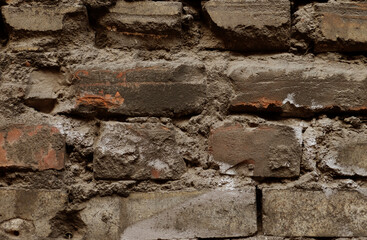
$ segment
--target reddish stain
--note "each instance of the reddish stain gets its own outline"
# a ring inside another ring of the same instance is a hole
[[[88,76],[89,74],[89,72],[85,70],[80,70],[74,73],[74,78],[79,79],[77,80],[81,80],[79,74],[83,74],[84,76]]]
[[[242,129],[243,127],[239,124],[234,124],[236,125],[226,126],[220,127],[216,129],[212,129],[211,132],[211,134],[213,134],[217,133],[230,131]]]
[[[52,127],[51,129],[51,133],[54,134],[56,134],[60,133],[58,129],[56,127]]]
[[[153,178],[159,178],[160,176],[160,172],[156,169],[152,168],[154,169],[151,169],[151,174]]]
[[[37,125],[33,131],[29,131],[27,134],[30,136],[33,136],[37,134],[43,127],[42,125],[38,125],[38,127]]]
[[[117,93],[113,96],[109,94],[102,95],[84,94],[84,96],[78,98],[77,101],[77,105],[89,105],[102,108],[109,108],[114,107],[120,105],[124,103],[124,98],[122,97],[121,96],[119,92],[115,92]]]
[[[0,166],[3,166],[7,164],[7,155],[6,157],[7,153],[6,150],[3,148],[5,143],[5,139],[3,134],[1,132],[0,135]]]
[[[362,106],[358,107],[353,107],[349,109],[352,111],[356,111],[367,110],[367,107],[365,106]]]
[[[133,32],[121,32],[123,35],[132,36],[147,37],[155,39],[159,39],[166,38],[170,35],[162,35],[152,34],[148,34]]]
[[[14,128],[8,132],[7,137],[7,142],[8,140],[9,144],[13,144],[15,142],[19,140],[19,139],[22,135],[22,131],[16,128]]]
[[[281,101],[269,99],[265,97],[262,97],[255,101],[251,102],[242,102],[234,104],[234,106],[250,106],[258,108],[267,108],[271,105],[279,107],[283,106]]]
[[[42,156],[39,160],[39,169],[42,170],[52,168],[56,168],[58,165],[58,161],[56,155],[56,151],[53,149],[49,149],[46,155],[43,154],[43,150],[42,149],[40,155]]]

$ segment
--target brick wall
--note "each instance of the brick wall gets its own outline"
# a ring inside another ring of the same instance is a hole
[[[103,240],[246,239],[250,240],[331,239],[345,240],[366,239],[367,232],[367,2],[348,0],[174,0],[170,1],[78,0],[0,0],[0,240],[45,240],[54,239]]]

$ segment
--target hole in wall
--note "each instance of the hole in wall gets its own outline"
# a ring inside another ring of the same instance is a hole
[[[8,41],[9,38],[7,28],[6,30],[6,25],[3,17],[1,7],[5,5],[6,5],[5,1],[0,1],[0,44],[4,46]]]

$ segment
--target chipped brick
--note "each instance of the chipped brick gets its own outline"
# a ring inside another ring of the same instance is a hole
[[[53,169],[61,170],[64,166],[65,142],[63,137],[56,128],[46,125],[29,126],[25,125],[16,125],[12,126],[9,126],[0,130],[0,168],[5,167],[13,167],[29,169],[36,169],[40,170]]]
[[[128,115],[150,115],[161,116],[186,115],[198,113],[202,111],[206,95],[206,90],[204,70],[195,67],[184,65],[176,67],[157,66],[116,71],[104,70],[80,70],[74,73],[76,96],[75,107],[73,111],[81,113],[96,113],[101,112],[113,114]]]
[[[226,49],[252,51],[274,51],[287,50],[289,46],[290,30],[290,2],[287,0],[276,1],[266,0],[257,1],[247,0],[212,0],[205,3],[203,7],[210,20],[212,28],[217,34],[217,36],[223,40]]]
[[[291,177],[298,176],[300,172],[301,150],[300,143],[293,128],[285,126],[269,126],[265,125],[254,128],[246,128],[237,123],[220,127],[212,130],[209,140],[209,150],[215,162],[219,164],[221,172],[225,174],[264,177]]]
[[[288,190],[266,189],[263,190],[263,229],[265,235],[296,237],[300,236],[309,237],[363,237],[367,236],[367,199],[365,194],[366,190],[362,188],[360,192],[351,190],[341,190],[325,188],[324,191],[287,189]]]
[[[185,172],[186,168],[183,158],[178,153],[174,131],[159,124],[135,124],[125,123],[110,122],[102,124],[101,134],[97,143],[94,155],[94,173],[96,178],[103,179],[177,179]]]

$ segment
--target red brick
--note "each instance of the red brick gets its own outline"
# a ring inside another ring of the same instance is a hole
[[[201,112],[205,102],[206,90],[204,70],[199,68],[185,65],[176,67],[162,66],[156,66],[123,70],[119,71],[105,70],[80,70],[74,73],[76,97],[74,111],[78,113],[96,113],[101,112],[106,113],[126,115],[154,115],[158,116],[167,115],[186,115]]]
[[[209,150],[214,160],[220,165],[220,169],[222,173],[233,175],[237,174],[247,176],[274,177],[291,177],[299,175],[300,170],[301,150],[300,143],[296,136],[295,130],[286,126],[268,126],[264,125],[256,128],[246,128],[237,123],[220,127],[212,130],[209,140]]]
[[[365,67],[361,66],[327,61],[310,61],[309,59],[293,58],[286,59],[248,60],[235,63],[229,67],[229,73],[228,75],[231,79],[234,87],[235,93],[231,101],[230,110],[236,112],[270,112],[286,116],[308,117],[312,116],[316,113],[321,113],[351,111],[365,111],[367,108],[367,98],[365,93],[367,72]]]
[[[18,167],[22,168],[43,170],[48,169],[62,169],[64,166],[65,143],[63,137],[56,128],[46,125],[29,126],[25,125],[14,125],[0,130],[0,167]]]

